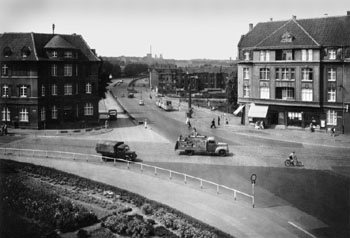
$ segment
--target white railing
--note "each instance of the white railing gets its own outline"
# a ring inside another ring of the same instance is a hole
[[[127,160],[109,157],[103,156],[104,158],[109,159],[114,161],[114,165],[116,166],[116,162],[119,161],[127,163],[127,169],[130,169],[130,164],[140,165],[140,171],[143,172],[145,167],[148,167],[154,170],[154,175],[158,176],[158,171],[164,171],[169,173],[169,179],[172,179],[174,174],[178,175],[183,176],[183,180],[185,184],[187,184],[188,178],[199,181],[201,190],[204,186],[203,185],[204,183],[214,185],[216,188],[216,192],[219,196],[220,192],[220,188],[233,192],[234,200],[237,200],[237,194],[242,195],[251,199],[252,205],[254,209],[255,205],[255,196],[246,193],[226,186],[218,184],[214,182],[197,177],[190,175],[167,169],[138,162],[132,162]],[[77,160],[83,160],[87,162],[98,159],[103,162],[102,155],[95,155],[85,154],[70,152],[58,151],[36,150],[28,149],[10,148],[0,147],[0,150],[3,155],[13,155],[22,156],[22,155],[34,157],[59,158]]]

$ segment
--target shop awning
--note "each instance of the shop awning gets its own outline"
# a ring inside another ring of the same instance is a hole
[[[257,118],[266,118],[267,113],[268,109],[268,106],[260,106],[260,105],[258,106],[254,104],[251,104],[248,114],[248,117]]]
[[[241,105],[232,113],[235,115],[236,115],[243,109],[245,105]]]

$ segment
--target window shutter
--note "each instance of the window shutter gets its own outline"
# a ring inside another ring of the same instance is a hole
[[[328,59],[328,50],[326,47],[324,50],[324,59]]]
[[[30,85],[26,85],[27,89],[27,97],[31,97],[31,86]]]

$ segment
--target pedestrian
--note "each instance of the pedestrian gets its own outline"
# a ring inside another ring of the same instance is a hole
[[[220,116],[218,116],[218,126],[220,126]]]
[[[189,130],[192,126],[191,125],[191,123],[189,117],[188,118],[187,116],[186,123],[188,127]]]
[[[193,127],[192,135],[196,137],[198,135],[197,131],[195,127]]]
[[[216,128],[215,123],[215,119],[214,117],[211,123],[211,127],[209,128],[214,128],[212,127]]]
[[[226,125],[228,125],[229,124],[228,119],[227,117],[226,119]]]
[[[331,128],[331,136],[335,136],[335,130],[336,130],[334,126]]]

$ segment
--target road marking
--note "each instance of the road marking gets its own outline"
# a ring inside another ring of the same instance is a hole
[[[318,238],[307,231],[293,223],[289,221],[288,223],[296,228],[300,230],[306,234],[313,238]]]

